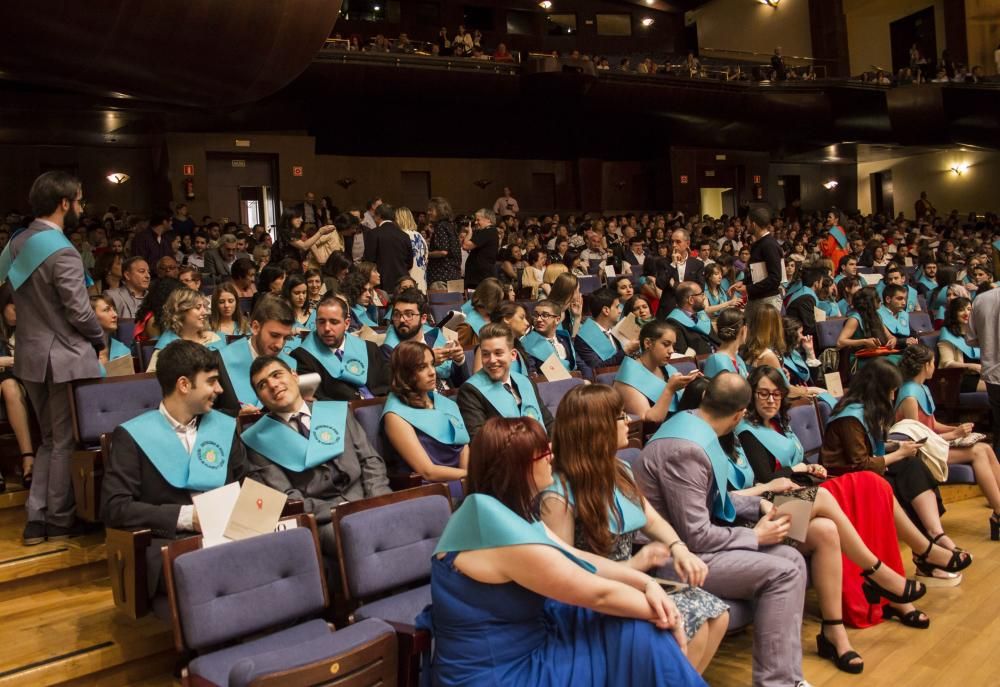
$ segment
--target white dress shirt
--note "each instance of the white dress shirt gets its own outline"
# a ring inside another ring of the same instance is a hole
[[[193,417],[188,423],[182,424],[170,415],[161,401],[158,410],[173,430],[184,447],[186,452],[189,456],[194,446],[197,434],[197,424],[198,416]],[[193,520],[195,507],[191,505],[181,505],[177,522],[177,529],[183,531],[194,531]]]

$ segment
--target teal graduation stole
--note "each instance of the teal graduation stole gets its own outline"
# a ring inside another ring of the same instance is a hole
[[[448,339],[440,328],[433,328],[425,324],[421,326],[419,342],[426,343],[426,334],[435,333],[435,339],[432,348],[441,348],[448,344]],[[383,345],[390,350],[394,350],[398,346],[400,342],[394,326],[390,325],[387,330]],[[439,378],[450,379],[453,368],[453,360],[447,360],[440,365],[435,367],[435,369]]]
[[[717,306],[723,304],[729,300],[727,293],[722,289],[720,283],[720,288],[717,296],[713,294],[710,288],[704,286],[704,292],[710,306]]]
[[[109,337],[109,347],[108,362],[123,357],[131,356],[131,351],[127,346],[113,337]],[[106,378],[107,374],[104,366],[102,363],[101,368],[101,376]]]
[[[999,251],[1000,251],[1000,239],[998,239],[991,244],[993,248]]]
[[[811,296],[817,305],[817,308],[820,300],[818,296],[811,287],[800,286],[794,293],[787,302],[789,306],[800,298],[807,296]]]
[[[511,392],[505,389],[502,382],[494,382],[487,374],[485,370],[480,370],[466,381],[480,391],[493,408],[505,418],[528,417],[542,423],[541,404],[529,379],[515,372],[510,371],[510,379],[521,399],[520,410]]]
[[[382,418],[389,413],[395,413],[413,427],[441,443],[453,446],[464,446],[471,441],[458,406],[452,399],[432,391],[430,395],[434,407],[432,409],[412,407],[401,400],[393,392],[388,395],[383,409]]]
[[[626,497],[616,486],[614,490],[614,506],[608,510],[608,529],[614,534],[619,535],[639,530],[646,525],[647,520],[642,507]],[[552,485],[546,491],[557,494],[566,500],[569,505],[575,507],[575,501],[573,492],[563,476],[556,474]]]
[[[592,318],[588,318],[581,325],[578,335],[602,360],[609,360],[615,357],[617,353],[617,349],[613,343],[608,339],[603,330]]]
[[[895,407],[898,411],[904,400],[911,397],[915,398],[919,406],[924,413],[928,415],[933,416],[936,409],[936,405],[930,392],[927,386],[911,380],[902,384],[897,393]]]
[[[309,311],[309,315],[304,323],[300,322],[296,319],[293,326],[297,329],[300,330],[314,331],[316,326],[316,309],[314,308]]]
[[[351,306],[351,319],[355,322],[359,323],[359,325],[365,325],[373,328],[378,326],[376,322],[370,318],[364,306],[357,304]]]
[[[910,336],[909,316],[905,310],[899,313],[894,315],[887,306],[883,305],[878,308],[879,315],[882,322],[890,333],[897,337],[901,336],[906,337]]]
[[[471,300],[467,300],[462,304],[460,311],[466,316],[466,323],[470,326],[477,336],[482,327],[489,321],[477,312],[474,307]]]
[[[840,226],[834,226],[829,230],[829,234],[833,237],[841,249],[845,249],[848,245],[848,242],[846,234]]]
[[[917,280],[917,283],[924,286],[929,292],[935,290],[938,286],[935,280],[933,280],[921,272],[920,276]]]
[[[810,370],[801,352],[797,349],[793,349],[789,355],[783,358],[783,363],[796,377],[800,382],[808,382],[811,378]]]
[[[241,404],[260,407],[261,403],[251,383],[250,370],[254,358],[249,339],[240,339],[222,349],[221,354],[222,361],[235,393]],[[278,357],[290,366],[292,372],[297,370],[297,362],[282,351]]]
[[[837,306],[841,316],[847,316],[851,310],[851,306],[846,299],[843,298],[838,301]]]
[[[54,253],[67,248],[77,251],[63,232],[57,229],[48,228],[33,235],[22,244],[16,258],[11,257],[12,242],[8,244],[0,256],[0,283],[10,280],[12,287],[16,290]]]
[[[795,281],[790,284],[785,294],[785,302],[788,306],[797,298],[804,287],[800,281]]]
[[[179,335],[170,329],[161,334],[158,338],[154,349],[158,351],[163,349],[168,345],[173,342],[180,339]],[[216,340],[203,345],[207,348],[220,351],[227,347],[225,336],[223,336]]]
[[[651,372],[640,361],[626,356],[619,368],[614,380],[636,389],[645,396],[652,406],[657,402],[666,389],[666,381],[661,379]],[[674,367],[668,364],[662,368],[666,379],[678,373]],[[675,394],[670,405],[669,412],[676,412],[681,394]]]
[[[979,362],[981,355],[981,349],[970,345],[963,337],[955,336],[946,326],[939,330],[939,341],[943,341],[949,343],[962,353],[967,362]]]
[[[366,385],[368,369],[368,351],[365,341],[350,333],[346,333],[344,337],[344,347],[343,362],[338,358],[333,349],[323,343],[315,332],[305,338],[300,347],[315,357],[332,377],[359,387]]]
[[[710,379],[722,372],[732,372],[741,375],[744,379],[748,377],[748,370],[746,364],[738,354],[734,360],[728,354],[721,352],[710,355],[704,362],[703,369],[704,376]]]
[[[860,422],[866,434],[875,456],[883,456],[885,452],[884,440],[876,442],[864,419],[864,410],[861,403],[853,403],[846,406],[838,412],[831,415],[828,421],[828,424],[840,418],[850,417]]]
[[[312,404],[310,423],[310,435],[307,441],[295,428],[267,414],[242,433],[241,438],[247,446],[285,469],[299,473],[327,462],[343,454],[349,403],[345,401],[317,401]]]
[[[754,436],[775,459],[781,465],[786,468],[790,468],[804,461],[804,450],[802,444],[793,432],[781,433],[769,426],[753,424],[744,419],[737,427],[736,431],[737,435],[747,431]]]
[[[728,483],[735,490],[745,489],[753,486],[755,476],[747,458],[741,446],[737,443],[735,448],[736,454],[736,459],[729,457],[728,473],[727,477]]]
[[[827,317],[839,317],[844,313],[842,313],[838,304],[832,301],[819,299],[816,303],[816,307],[823,311]]]
[[[476,493],[467,496],[460,507],[451,515],[434,551],[434,556],[444,553],[470,551],[528,544],[538,544],[554,547],[572,561],[592,574],[597,571],[593,565],[574,555],[547,535],[544,524],[539,521],[529,522],[519,516],[494,497],[484,494]]]
[[[151,410],[121,425],[129,434],[166,481],[175,488],[203,492],[223,486],[226,482],[229,453],[236,430],[236,419],[213,409],[201,417],[192,451],[188,454],[173,428],[158,410]]]
[[[551,342],[536,331],[533,330],[521,338],[521,343],[525,350],[535,358],[544,363],[550,356],[554,354],[558,357],[555,347]],[[569,359],[570,351],[566,350],[567,358],[561,358],[559,359],[565,369],[570,370],[571,364]]]
[[[693,411],[686,411],[675,415],[665,421],[650,439],[650,443],[663,439],[679,439],[696,443],[704,449],[711,463],[714,479],[715,492],[713,496],[712,510],[715,517],[730,523],[734,522],[736,514],[735,508],[728,494],[729,467],[732,462],[721,446],[713,429]]]
[[[667,320],[672,320],[685,329],[689,330],[696,331],[703,335],[708,336],[711,331],[711,321],[704,311],[698,312],[694,318],[679,308],[676,308],[668,314]]]

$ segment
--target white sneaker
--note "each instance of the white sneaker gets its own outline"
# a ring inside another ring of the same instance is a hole
[[[814,687],[808,681],[804,680],[797,682],[795,687]]]

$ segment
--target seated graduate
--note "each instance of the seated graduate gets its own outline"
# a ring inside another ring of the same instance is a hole
[[[473,375],[460,387],[457,400],[469,436],[474,437],[486,420],[492,417],[518,417],[525,416],[542,422],[547,430],[551,428],[553,420],[551,413],[541,401],[536,386],[531,379],[512,370],[511,366],[514,359],[514,336],[510,327],[502,323],[490,323],[480,330],[480,348],[484,368]]]
[[[275,356],[263,356],[254,360],[250,372],[251,382],[268,413],[241,434],[249,461],[256,468],[255,479],[288,495],[290,499],[302,500],[305,512],[315,515],[322,551],[328,556],[336,555],[331,511],[337,504],[390,493],[385,464],[372,447],[367,436],[345,401],[304,401],[299,390],[298,377],[285,361]]]
[[[503,300],[491,314],[491,322],[502,322],[511,328],[515,340],[514,353],[514,360],[511,365],[511,370],[525,376],[530,376],[538,372],[531,365],[530,358],[522,346],[521,339],[532,330],[530,319],[524,306],[519,303]],[[476,346],[473,364],[473,373],[477,372],[482,369],[482,357],[480,347]]]
[[[433,482],[459,480],[466,476],[469,438],[458,405],[452,400],[437,391],[437,372],[434,366],[434,351],[422,341],[409,340],[401,343],[393,350],[390,364],[392,379],[382,416],[386,450],[386,461],[392,472],[416,472],[426,481]]]
[[[223,392],[216,401],[216,409],[233,414],[240,412],[257,412],[262,406],[250,381],[250,367],[255,359],[264,355],[272,356],[279,355],[295,371],[297,363],[293,359],[282,353],[282,349],[293,336],[292,329],[294,318],[292,309],[288,302],[277,296],[266,294],[258,298],[250,318],[250,335],[245,339],[236,340],[221,352],[220,382]]]
[[[315,327],[315,310],[308,301],[308,287],[305,279],[301,274],[293,273],[286,278],[282,288],[282,297],[292,306],[294,323],[293,328],[297,331],[312,331]]]
[[[816,331],[816,324],[815,311],[819,304],[820,299],[817,291],[821,286],[826,273],[825,268],[818,266],[808,266],[802,269],[801,276],[802,286],[791,299],[786,308],[786,314],[799,320],[807,335],[814,335]]]
[[[291,355],[298,363],[299,375],[314,372],[320,374],[321,382],[315,396],[317,400],[351,400],[385,395],[388,391],[389,371],[387,362],[375,343],[364,340],[348,332],[351,322],[351,314],[345,301],[340,297],[328,294],[321,301],[317,309],[316,330],[305,338]]]
[[[855,293],[861,289],[863,285],[860,279],[856,277],[846,277],[836,285],[839,298],[837,305],[839,312],[841,316],[848,316],[853,308],[853,298]],[[883,282],[879,282],[878,286],[884,286]],[[913,292],[915,298],[917,292]]]
[[[919,343],[919,340],[912,335],[909,322],[909,314],[906,308],[906,289],[901,285],[886,285],[882,293],[882,304],[878,309],[879,316],[883,324],[889,333],[897,339],[897,345],[901,348]]]
[[[723,371],[738,373],[745,378],[749,375],[746,364],[738,353],[747,339],[747,327],[743,311],[734,307],[722,309],[716,320],[716,333],[720,343],[718,351],[705,359],[702,369],[705,376],[711,378]]]
[[[209,319],[210,328],[222,338],[229,336],[242,336],[250,333],[248,316],[239,307],[239,294],[236,287],[230,280],[216,285],[211,301],[211,311]]]
[[[368,277],[358,271],[351,271],[341,283],[340,296],[350,304],[350,316],[349,331],[355,332],[365,326],[372,328],[379,326],[377,308],[372,307],[373,292],[368,283]]]
[[[822,362],[816,358],[813,337],[805,334],[802,325],[796,318],[785,317],[781,319],[785,342],[785,352],[780,359],[783,371],[790,386],[817,386],[822,369]],[[828,398],[823,399],[829,403]]]
[[[238,432],[235,418],[212,409],[213,402],[220,393],[218,355],[199,344],[182,340],[173,342],[161,351],[156,375],[164,396],[159,408],[142,414],[115,429],[102,487],[102,515],[106,526],[126,529],[149,528],[155,538],[147,551],[149,559],[149,593],[155,593],[160,574],[159,553],[162,542],[201,530],[191,496],[244,478],[250,470]]]
[[[944,323],[939,332],[937,351],[941,368],[959,368],[963,370],[960,389],[961,393],[986,392],[986,385],[981,376],[981,349],[967,342],[973,302],[968,298],[958,297],[949,301]]]
[[[659,320],[653,320],[642,327],[640,334],[640,355],[638,359],[625,358],[614,380],[614,387],[622,395],[627,413],[647,422],[662,423],[670,413],[675,411],[684,388],[692,381],[703,374],[697,370],[685,375],[681,374],[669,364],[679,332],[675,325]]]
[[[682,614],[688,641],[687,657],[699,672],[704,672],[723,637],[729,622],[728,607],[718,598],[699,589],[708,571],[707,566],[686,548],[672,527],[649,504],[639,491],[628,465],[616,457],[616,452],[628,445],[628,422],[620,394],[604,384],[574,386],[560,401],[552,440],[554,484],[541,493],[540,518],[553,533],[581,550],[602,555],[646,572],[671,561],[676,574],[692,588],[670,595]],[[640,531],[651,540],[633,557],[633,546]]]
[[[724,372],[712,379],[697,410],[677,413],[655,433],[634,465],[635,480],[653,508],[671,523],[686,547],[707,563],[709,571],[704,583],[705,590],[723,598],[754,600],[753,685],[796,685],[802,681],[802,615],[807,576],[803,556],[793,548],[781,544],[790,528],[788,516],[778,515],[770,503],[760,498],[728,493],[727,480],[730,458],[718,439],[732,433],[743,417],[751,396],[748,383],[737,374]],[[742,527],[737,519],[755,525]],[[664,568],[660,575],[670,575],[671,570]]]
[[[701,286],[695,282],[685,281],[677,285],[675,292],[676,306],[667,316],[667,320],[677,326],[677,338],[675,349],[683,355],[690,347],[696,355],[711,354],[718,343],[712,333],[711,320],[704,311],[705,303],[705,295]]]
[[[427,325],[427,299],[416,287],[405,289],[398,293],[392,304],[390,323],[381,350],[386,360],[390,359],[393,351],[400,342],[411,341],[424,343],[432,349],[437,376],[438,390],[444,391],[450,388],[458,388],[468,377],[464,350],[456,339],[448,339],[444,330]]]
[[[181,287],[171,292],[164,305],[162,320],[160,324],[161,331],[146,371],[155,372],[159,352],[172,342],[181,339],[198,343],[214,350],[220,350],[226,346],[226,341],[211,329],[208,322],[208,306],[205,295],[186,287]]]
[[[751,369],[766,365],[783,371],[786,365],[785,361],[791,354],[787,347],[788,341],[784,330],[783,319],[778,311],[770,305],[763,305],[750,311],[748,319],[748,333],[747,340],[743,348],[743,358]],[[792,385],[790,392],[790,398],[823,396],[830,405],[835,403],[822,387]]]
[[[490,322],[490,315],[505,298],[505,291],[500,281],[492,276],[481,281],[474,290],[470,299],[461,306],[461,312],[465,315],[466,321],[457,327],[456,332],[463,349],[472,349],[480,342],[479,332],[484,325]]]
[[[574,344],[582,370],[584,366],[591,371],[604,367],[618,366],[626,356],[638,351],[638,342],[631,342],[625,348],[610,331],[618,323],[620,310],[619,295],[607,288],[600,288],[590,294],[590,311],[591,317],[583,322],[574,340]],[[626,278],[625,282],[631,285]]]
[[[115,338],[118,327],[118,317],[113,300],[105,294],[90,296],[90,303],[103,330],[106,345],[97,355],[102,368],[102,377],[104,373],[104,365],[113,360],[126,356],[131,357],[131,352],[128,346]]]
[[[848,317],[838,337],[837,346],[843,356],[845,352],[851,355],[852,364],[856,361],[859,368],[865,366],[877,357],[888,356],[891,362],[898,363],[898,356],[893,355],[890,349],[895,350],[900,342],[885,326],[879,313],[880,306],[877,293],[873,287],[864,287],[854,295],[853,304],[854,309]],[[869,357],[855,355],[862,350],[873,353]],[[875,349],[885,349],[876,353]]]
[[[533,511],[539,492],[552,484],[551,453],[545,431],[534,419],[520,418],[490,418],[470,445],[469,495],[449,521],[435,549],[431,573],[432,606],[418,621],[433,633],[434,654],[430,670],[435,685],[502,684],[506,687],[594,687],[617,684],[639,687],[686,687],[705,684],[682,652],[686,642],[682,617],[674,602],[650,576],[630,566],[576,549],[561,541],[538,521]]]
[[[922,254],[919,267],[914,275],[916,279],[915,288],[919,294],[928,300],[928,310],[931,310],[930,294],[938,288],[937,274],[938,272],[938,265],[932,251]]]
[[[906,283],[906,276],[903,272],[901,267],[896,263],[892,263],[886,268],[884,278],[875,287],[879,297],[881,299],[885,286],[892,284],[904,286],[907,292],[906,308],[907,312],[919,311],[920,309],[917,290],[912,286]]]
[[[567,371],[580,370],[584,377],[591,377],[590,368],[577,357],[572,338],[567,332],[558,328],[561,315],[558,304],[548,300],[542,300],[537,303],[532,314],[533,329],[524,336],[520,342],[529,357],[531,366],[539,370],[543,363],[554,354]]]

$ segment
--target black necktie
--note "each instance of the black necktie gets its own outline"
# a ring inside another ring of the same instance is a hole
[[[306,414],[304,413],[295,413],[290,417],[290,421],[301,435],[308,440],[310,436],[310,430],[306,425],[304,421]]]

